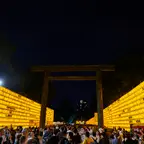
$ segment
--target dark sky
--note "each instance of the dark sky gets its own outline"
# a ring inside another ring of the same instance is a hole
[[[29,2],[21,3],[14,3],[5,4],[1,9],[2,15],[0,21],[0,65],[1,69],[0,74],[0,78],[4,80],[4,86],[20,92],[26,92],[33,99],[39,101],[40,97],[42,82],[42,75],[36,74],[30,72],[30,67],[34,65],[57,65],[61,64],[65,65],[68,64],[72,65],[87,64],[114,64],[128,54],[141,52],[143,47],[143,21],[137,17],[121,16],[112,13],[113,7],[110,0],[103,4],[98,1],[86,1],[71,1],[67,2],[61,1],[57,2],[45,3],[40,2],[36,3]],[[93,101],[93,97],[96,95],[95,88],[95,81],[84,82],[55,82],[57,81],[51,83],[54,97],[50,104],[57,108],[63,99],[67,98],[72,102],[74,107],[75,107],[77,101],[81,99],[86,99],[90,106]],[[71,75],[95,75],[92,73],[68,73]],[[108,99],[105,95],[104,105],[109,104]],[[112,77],[114,75],[109,73],[105,77]],[[95,107],[92,111],[96,111]],[[109,82],[105,83],[109,85]]]

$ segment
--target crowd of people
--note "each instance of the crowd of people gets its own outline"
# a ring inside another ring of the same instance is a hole
[[[84,126],[80,126],[63,125],[59,126],[50,126],[44,129],[34,128],[25,128],[19,127],[15,130],[12,128],[8,128],[6,127],[0,130],[0,143],[3,144],[144,144],[144,133],[143,129],[134,129],[129,132],[125,130],[120,128],[116,130],[116,129],[111,130],[107,131],[106,129],[101,129],[103,128],[98,129],[94,126],[92,127]]]

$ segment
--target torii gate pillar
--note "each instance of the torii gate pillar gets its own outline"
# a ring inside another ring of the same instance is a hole
[[[102,75],[101,77],[102,71],[114,71],[114,66],[104,65],[88,65],[78,66],[74,65],[72,66],[42,66],[34,67],[33,66],[32,71],[39,72],[43,72],[45,73],[43,87],[41,99],[41,106],[40,123],[40,127],[43,128],[45,127],[46,108],[48,97],[48,82],[52,80],[96,80],[97,105],[98,117],[98,127],[101,128],[104,126],[103,117],[103,102],[102,85]],[[63,77],[50,77],[49,73],[50,74],[52,72],[71,72],[76,71],[91,71],[96,72],[96,76],[92,77],[70,77],[66,76],[65,78]]]
[[[48,72],[45,72],[44,75],[44,79],[42,92],[41,99],[41,106],[40,121],[40,128],[44,128],[45,126],[46,111],[47,102],[48,98],[48,89],[49,85]]]
[[[100,71],[96,71],[96,91],[97,101],[97,105],[98,119],[98,128],[102,128],[104,126],[103,117],[103,100],[102,85],[102,80],[101,71],[99,70]]]

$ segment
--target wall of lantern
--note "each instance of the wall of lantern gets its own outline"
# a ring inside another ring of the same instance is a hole
[[[1,86],[0,87],[0,127],[9,126],[13,125],[11,126],[15,127],[20,126],[26,127],[33,126],[39,126],[40,116],[41,105],[38,103],[25,97],[14,92],[8,89]],[[54,110],[47,108],[46,111],[46,123],[50,122],[49,123],[54,121]]]

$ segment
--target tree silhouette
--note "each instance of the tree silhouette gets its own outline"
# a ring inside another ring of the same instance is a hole
[[[22,80],[19,75],[16,69],[16,66],[13,60],[13,55],[16,50],[16,48],[14,44],[10,41],[9,40],[6,36],[6,35],[1,32],[0,35],[0,68],[1,68],[0,72],[2,75],[2,77],[6,77],[4,79],[8,81],[5,81],[5,86],[9,87],[11,89],[15,90],[16,87],[20,87],[20,89],[23,85]]]
[[[4,36],[1,32],[0,37],[0,64],[10,64],[11,61],[11,57],[14,52],[15,52],[16,48],[13,44],[9,41],[8,40],[5,35]]]
[[[143,70],[144,61],[143,54],[137,55],[138,54],[134,54],[132,55],[127,55],[115,63],[116,67],[116,71],[115,72],[111,72],[103,73],[103,85],[104,103],[105,107],[107,106],[116,100],[129,91],[137,85],[142,81],[144,80],[144,68]]]

